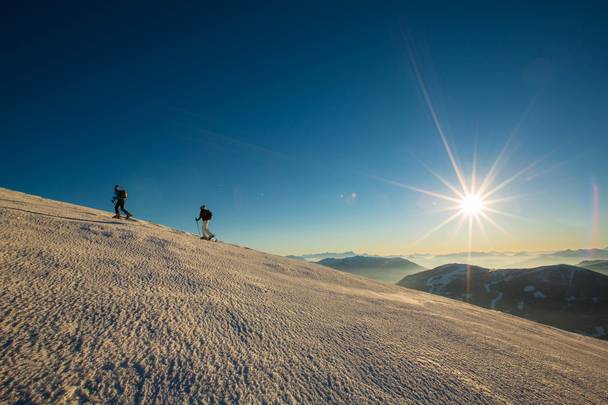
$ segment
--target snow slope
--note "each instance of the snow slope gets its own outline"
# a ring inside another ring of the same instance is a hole
[[[29,401],[52,403],[63,401],[129,402],[142,403],[214,402],[397,403],[411,402],[458,403],[608,403],[608,343],[430,294],[387,285],[301,261],[279,257],[228,244],[202,241],[191,235],[143,221],[125,223],[112,219],[109,213],[0,189],[0,402]]]

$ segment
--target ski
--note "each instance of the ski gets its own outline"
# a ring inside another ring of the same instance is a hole
[[[138,222],[138,220],[133,218],[134,217],[120,217],[114,216],[111,218],[115,219],[129,221]]]

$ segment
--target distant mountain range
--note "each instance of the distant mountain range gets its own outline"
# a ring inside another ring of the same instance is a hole
[[[353,256],[345,258],[328,258],[318,261],[319,264],[345,272],[362,276],[382,282],[394,284],[407,275],[426,270],[425,268],[405,259],[398,257]]]
[[[318,262],[316,261],[322,260],[326,258],[343,258],[352,257],[357,255],[355,252],[350,251],[346,252],[338,253],[333,252],[315,253],[311,254],[295,255],[289,255],[285,257],[294,259]]]
[[[565,250],[548,253],[540,254],[522,261],[513,263],[513,267],[525,268],[548,265],[549,264],[566,264],[577,265],[582,260],[608,260],[608,248],[605,249],[589,249]]]
[[[601,338],[608,340],[608,276],[585,268],[568,265],[556,265],[527,269],[490,270],[485,268],[463,264],[447,264],[433,269],[404,277],[398,284],[402,286],[465,301],[483,307],[497,310],[567,330]],[[606,266],[603,260],[599,265]],[[591,266],[599,264],[594,261]]]
[[[595,248],[593,249],[582,249],[572,250],[570,249],[554,252],[547,256],[565,257],[580,258],[594,257],[600,259],[608,259],[608,248],[602,249]]]
[[[309,261],[319,261],[326,258],[342,258],[358,256],[373,257],[383,257],[388,258],[401,257],[427,268],[431,268],[450,263],[466,263],[492,269],[529,268],[559,264],[566,264],[575,265],[584,260],[608,260],[608,247],[601,249],[583,249],[535,252],[522,251],[508,252],[497,252],[493,251],[483,252],[461,252],[442,254],[433,254],[415,253],[407,255],[396,255],[380,256],[363,253],[356,253],[352,251],[339,253],[329,252],[300,255],[292,255],[287,257]]]
[[[581,267],[601,273],[608,276],[608,260],[587,260],[579,263],[578,266]]]

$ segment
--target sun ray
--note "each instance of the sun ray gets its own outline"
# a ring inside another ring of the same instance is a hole
[[[490,242],[486,230],[485,225],[481,219],[480,220],[480,215],[482,214],[477,215],[476,213],[475,217],[475,221],[482,234],[483,237],[486,242]]]
[[[453,185],[441,176],[425,165],[424,167],[434,176],[453,192],[460,198],[464,198],[465,196],[464,194]]]
[[[401,188],[407,189],[438,198],[457,203],[460,203],[460,199],[456,198],[436,192],[419,188],[405,184],[392,180],[379,177],[375,176],[368,176],[370,177],[386,183],[394,185]]]
[[[493,213],[512,218],[517,219],[522,219],[524,220],[528,218],[526,218],[522,216],[510,213],[500,210],[490,207],[486,207],[485,210]]]
[[[433,120],[436,129],[441,139],[443,145],[447,153],[455,173],[460,183],[463,190],[468,194],[468,190],[464,176],[456,160],[452,150],[448,142],[429,94],[415,58],[414,51],[410,43],[404,37],[413,69],[419,86],[423,95],[425,101]]]
[[[466,295],[465,299],[468,300],[470,295],[472,279],[471,276],[471,270],[470,266],[471,262],[472,240],[473,215],[469,215],[468,220],[468,246],[467,265],[466,288]]]
[[[459,211],[454,214],[439,224],[420,238],[413,243],[416,244],[427,238],[442,228],[461,216],[461,212]]]
[[[439,193],[428,190],[421,189],[416,187],[405,185],[404,186],[405,188],[425,194],[431,196],[435,197],[449,201],[459,203],[460,201],[459,199],[444,195],[444,194]]]
[[[537,161],[529,165],[524,168],[512,176],[502,182],[497,186],[493,188],[489,191],[482,194],[482,198],[486,198],[492,195],[524,174],[533,168],[539,162]]]
[[[484,199],[484,204],[488,206],[492,205],[493,204],[497,204],[509,201],[517,200],[526,197],[526,195],[521,194],[519,195],[514,195],[503,197],[492,199]]]
[[[513,140],[517,135],[521,127],[527,118],[532,109],[536,103],[537,95],[531,99],[510,133],[508,138],[505,144],[499,153],[490,170],[484,179],[478,193],[483,194],[485,190],[494,180],[498,174],[499,166],[503,163],[506,158],[506,154]]]
[[[452,233],[452,237],[455,237],[460,231],[463,225],[465,220],[466,220],[466,216],[462,215],[460,215],[458,219],[458,221],[455,226],[455,228]]]
[[[471,182],[470,191],[471,189],[471,194],[475,195],[476,193],[476,176],[477,156],[477,145],[475,145],[473,156],[472,167]]]
[[[494,221],[491,217],[484,212],[480,212],[480,215],[484,217],[484,219],[488,221],[490,224],[503,233],[507,235],[508,235],[508,232]]]
[[[448,212],[453,211],[462,210],[462,207],[459,205],[451,205],[449,206],[443,207],[432,210],[435,212]]]
[[[474,215],[469,215],[468,218],[468,249],[469,259],[472,249],[472,229],[473,219]]]
[[[513,138],[509,138],[499,153],[497,157],[494,161],[490,169],[482,181],[478,191],[482,195],[488,186],[493,182],[496,177],[498,173],[499,168],[505,158],[508,148]]]

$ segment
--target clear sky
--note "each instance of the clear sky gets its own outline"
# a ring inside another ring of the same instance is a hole
[[[538,250],[608,246],[608,4],[604,2],[392,2],[298,2],[193,2],[189,4],[52,3],[2,11],[1,22],[0,186],[111,211],[112,187],[121,183],[129,192],[128,208],[141,218],[193,232],[199,204],[206,203],[214,213],[211,229],[224,240],[280,254],[350,250],[380,254],[463,251],[469,247],[467,221],[458,229],[458,219],[425,238],[421,238],[453,214],[441,209],[447,201],[384,180],[445,194],[452,193],[427,167],[455,185],[459,184],[430,108],[469,183],[476,154],[478,178],[482,178],[510,138],[494,186],[529,167],[491,197],[515,197],[494,206],[515,216],[485,212],[502,230],[485,221],[485,234],[475,224],[470,244],[473,250]]]

